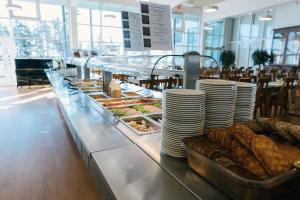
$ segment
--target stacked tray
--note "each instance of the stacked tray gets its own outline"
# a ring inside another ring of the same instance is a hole
[[[207,79],[202,80],[198,80],[196,84],[196,89],[201,91],[201,90],[205,92],[205,108],[206,112],[205,125],[204,132],[207,133],[210,128],[221,127],[226,127],[230,126],[233,122],[234,112],[237,93],[237,89],[236,82],[223,80]]]
[[[256,95],[256,91],[257,87],[255,84],[237,82],[237,97],[235,109],[234,114],[234,122],[246,122],[251,119],[253,118],[253,114],[255,106]]]
[[[163,100],[162,105],[163,109],[162,132],[162,147],[161,151],[166,154],[175,157],[186,157],[185,151],[182,145],[182,139],[199,135],[203,133],[204,124],[205,120],[205,93],[201,91],[180,89],[175,89],[171,90],[165,90],[163,93]]]

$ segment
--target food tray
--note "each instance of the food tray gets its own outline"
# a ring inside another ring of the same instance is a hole
[[[123,97],[125,98],[118,98],[104,99],[103,99],[96,101],[102,104],[105,103],[110,103],[119,101],[123,101],[135,99],[131,97],[132,98]]]
[[[158,99],[146,99],[145,102],[130,102],[130,100],[135,100],[140,101],[138,100],[142,101],[142,99],[137,98],[135,99],[131,99],[127,100],[129,99],[118,101],[112,102],[108,102],[102,103],[102,106],[110,108],[119,108],[125,106],[142,105],[151,105],[156,103],[160,103],[161,101]],[[117,105],[105,105],[103,104],[112,103],[118,103],[116,102],[122,103],[122,102],[127,104]]]
[[[148,114],[150,115],[146,115],[146,117],[151,119],[153,121],[159,124],[161,124],[162,120],[162,114]]]
[[[134,92],[123,92],[122,95],[124,95],[126,97],[140,97],[140,95],[138,93]]]
[[[262,200],[271,199],[295,199],[299,198],[300,186],[300,174],[296,168],[292,170],[279,176],[271,178],[267,180],[261,181],[255,181],[244,178],[228,170],[222,166],[204,156],[186,145],[186,140],[184,140],[183,145],[186,151],[188,163],[191,168],[210,182],[229,196],[234,199],[239,200],[251,200],[264,199]],[[207,137],[205,134],[199,137]]]
[[[104,99],[109,99],[110,97],[102,93],[98,94],[91,94],[87,95],[89,96],[93,99],[97,101],[97,100]]]
[[[125,117],[121,118],[122,123],[123,123],[134,132],[139,135],[143,135],[155,133],[160,132],[161,129],[160,126],[151,121],[143,116],[135,116],[131,117]],[[148,125],[152,127],[153,127],[153,131],[145,132],[141,132],[137,130],[126,122],[133,121],[141,121],[139,120],[144,120],[147,124]]]

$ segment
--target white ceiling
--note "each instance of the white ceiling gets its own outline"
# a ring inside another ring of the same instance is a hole
[[[181,4],[187,5],[195,7],[201,7],[206,6],[211,4],[211,1],[214,5],[215,4],[219,3],[225,0],[149,0],[149,2],[157,3],[160,4],[164,4],[174,6]],[[109,3],[123,5],[132,6],[136,5],[139,1],[140,0],[72,0],[75,4],[79,2],[89,1],[90,2],[104,3],[105,4]]]

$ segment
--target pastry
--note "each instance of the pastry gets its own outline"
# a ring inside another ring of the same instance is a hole
[[[250,150],[251,150],[252,144],[252,140],[256,135],[252,130],[245,125],[241,124],[233,124],[230,128],[229,126],[229,130],[238,141]]]
[[[244,161],[244,167],[250,171],[252,173],[256,175],[262,179],[263,180],[264,180],[270,177],[266,170],[264,168],[260,163],[253,155],[249,155]]]
[[[300,126],[296,125],[291,125],[287,128],[289,129],[289,133],[298,140],[300,141]]]
[[[287,144],[277,144],[278,147],[280,151],[287,160],[289,161],[290,165],[294,165],[292,164],[298,161],[300,161],[300,149]]]
[[[248,157],[251,152],[250,152],[236,140],[233,140],[231,147],[231,154],[235,161],[236,160],[238,163],[243,164],[245,159]]]
[[[280,153],[279,149],[275,143],[272,140],[265,136],[261,135],[254,137],[252,141],[252,150],[255,156],[270,175],[275,176],[288,171],[291,167],[291,166],[288,160],[284,157],[282,153]]]
[[[292,125],[290,123],[282,122],[279,122],[275,123],[275,132],[282,137],[288,141],[292,142],[292,143],[296,142],[296,141],[295,137],[292,136],[289,131],[289,127]]]

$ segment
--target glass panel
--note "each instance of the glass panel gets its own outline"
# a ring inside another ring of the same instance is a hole
[[[173,14],[174,25],[175,27],[174,29],[177,31],[183,31],[183,15],[181,14]]]
[[[186,14],[184,15],[185,21],[185,28],[186,32],[193,33],[199,33],[199,17],[198,15]]]
[[[77,10],[77,23],[80,24],[90,24],[90,14],[89,9],[79,8]]]
[[[42,20],[51,21],[62,21],[62,8],[61,6],[46,4],[40,4],[41,18]]]
[[[9,17],[9,13],[7,8],[6,7],[7,1],[5,0],[1,0],[0,3],[0,17]]]
[[[90,42],[79,41],[78,44],[79,49],[86,50],[90,50]]]
[[[102,20],[103,26],[104,26],[121,27],[122,22],[121,17],[121,13],[119,12],[103,11],[102,12]]]
[[[15,9],[13,10],[13,14],[14,16],[25,17],[30,17],[35,18],[37,17],[37,13],[36,4],[33,0],[31,2],[27,1],[16,0],[12,0],[12,3],[18,5],[22,7],[22,9]]]
[[[92,24],[95,25],[101,25],[100,15],[100,11],[98,10],[92,10]]]
[[[78,41],[85,41],[89,42],[90,40],[90,26],[88,25],[78,25]]]
[[[185,40],[185,44],[189,47],[192,46],[190,47],[195,46],[199,46],[199,34],[186,34]]]
[[[286,57],[285,64],[289,64],[298,65],[299,63],[299,55],[287,55]]]
[[[273,40],[273,44],[272,48],[273,52],[275,55],[279,55],[283,54],[283,49],[285,40],[284,38],[284,34],[282,33],[275,33],[274,36]]]
[[[93,31],[93,44],[95,42],[96,43],[101,41],[101,28],[98,26],[94,26],[92,27]]]
[[[8,19],[0,19],[0,37],[9,37],[10,31],[10,23]]]
[[[112,43],[121,43],[121,44],[123,43],[123,39],[122,30],[121,28],[105,27],[103,27],[102,30],[102,40],[103,42]]]
[[[288,36],[287,51],[286,53],[289,54],[300,54],[300,32],[289,32]]]
[[[183,45],[184,43],[184,34],[181,32],[179,32],[175,31],[174,36],[175,34],[174,40],[175,38],[175,45]]]

